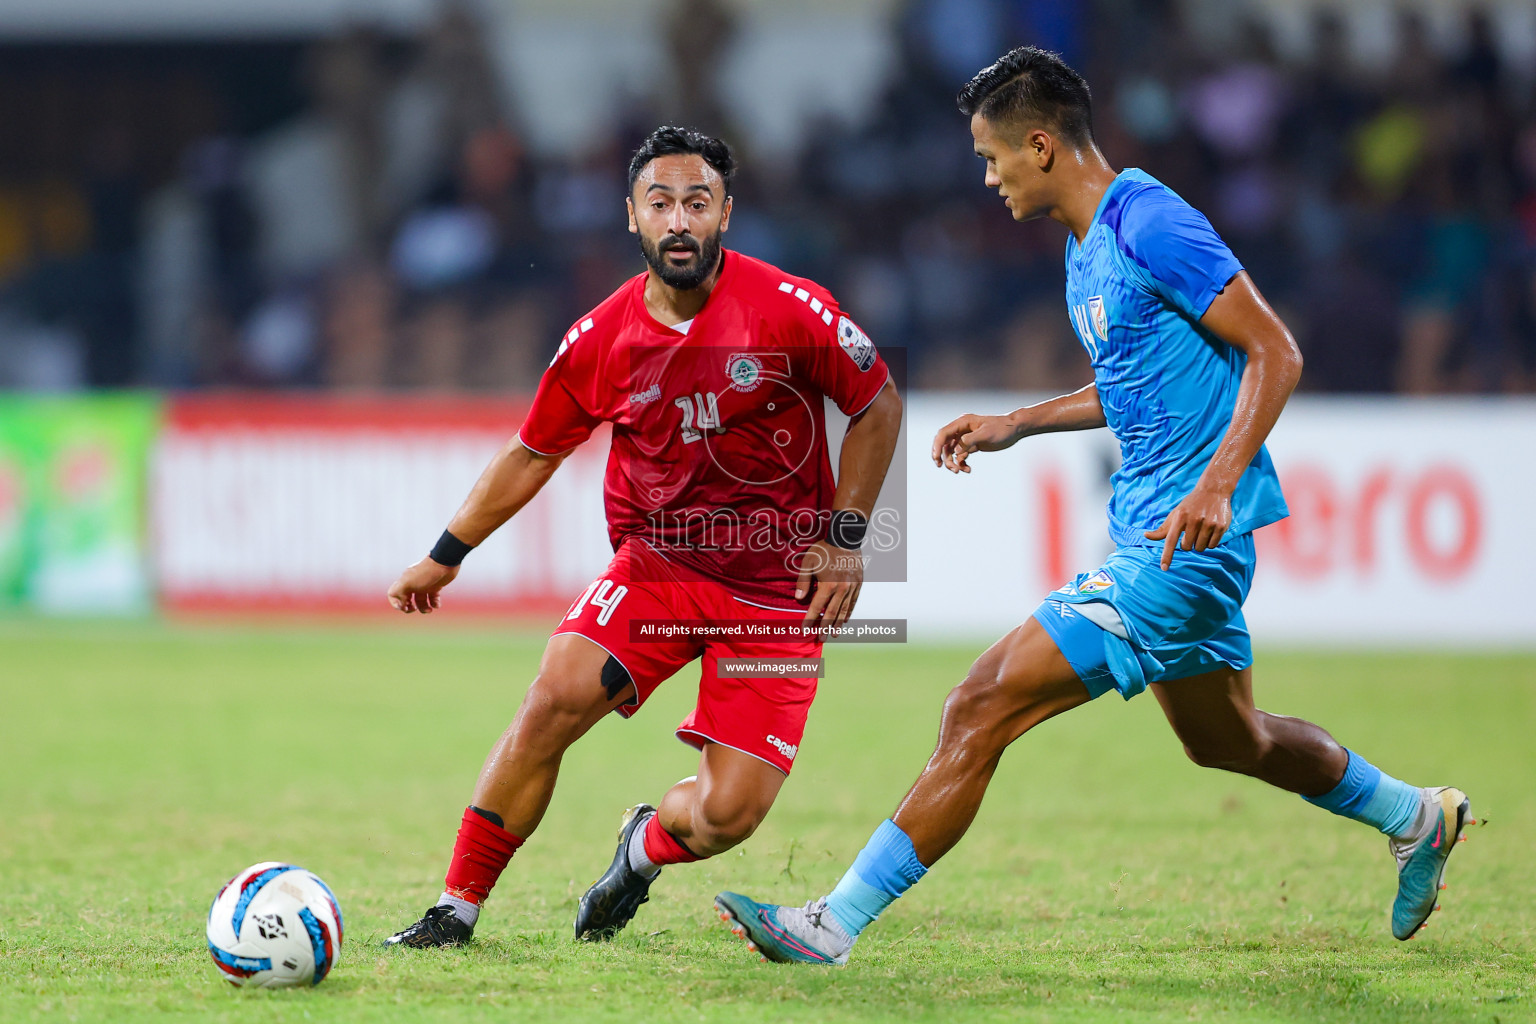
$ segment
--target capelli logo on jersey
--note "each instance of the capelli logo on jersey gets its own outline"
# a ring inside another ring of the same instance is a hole
[[[658,382],[643,391],[629,395],[629,401],[633,404],[646,404],[661,399],[661,390]]]
[[[798,744],[790,744],[770,734],[766,737],[766,741],[772,746],[780,752],[782,756],[791,761],[794,759],[798,751]]]

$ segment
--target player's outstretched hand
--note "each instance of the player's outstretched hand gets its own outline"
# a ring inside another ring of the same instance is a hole
[[[458,576],[459,567],[446,567],[426,556],[416,563],[404,570],[388,591],[388,598],[394,609],[408,614],[414,611],[428,614],[440,606],[440,590]]]
[[[986,416],[967,414],[956,419],[938,431],[932,444],[931,457],[935,465],[957,473],[969,473],[968,456],[975,451],[996,451],[1006,449],[1018,441],[1021,435],[1011,416]]]
[[[804,626],[840,626],[851,614],[861,589],[864,575],[863,557],[859,551],[838,547],[823,540],[810,546],[800,555],[800,571],[796,586],[796,600],[802,600],[812,591],[812,580],[816,582],[815,591],[806,612]]]
[[[1164,571],[1170,568],[1175,548],[1200,552],[1219,545],[1231,522],[1231,508],[1229,496],[1215,490],[1197,488],[1184,498],[1158,529],[1143,533],[1147,539],[1165,541],[1160,565]]]

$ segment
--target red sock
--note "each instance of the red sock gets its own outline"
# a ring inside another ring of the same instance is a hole
[[[445,891],[450,895],[479,904],[483,902],[516,851],[525,841],[479,815],[471,808],[466,808],[458,830],[453,856],[445,880]]]
[[[643,835],[643,842],[646,858],[659,867],[666,864],[695,862],[703,858],[690,851],[660,825],[659,814],[653,814],[646,824]]]

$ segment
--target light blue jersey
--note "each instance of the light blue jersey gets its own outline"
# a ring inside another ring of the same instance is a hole
[[[1066,249],[1067,301],[1076,332],[1090,355],[1100,402],[1121,448],[1122,464],[1114,476],[1107,515],[1117,550],[1098,570],[1082,574],[1051,595],[1034,613],[1094,697],[1113,689],[1128,699],[1152,683],[1198,675],[1224,665],[1242,669],[1252,662],[1251,643],[1242,612],[1255,569],[1252,531],[1289,514],[1270,457],[1262,447],[1242,476],[1231,498],[1233,520],[1220,546],[1205,552],[1175,551],[1170,570],[1159,567],[1163,544],[1145,539],[1195,487],[1230,426],[1247,357],[1198,324],[1215,297],[1243,268],[1204,216],[1146,173],[1130,168],[1117,176],[1105,193],[1081,244],[1069,236]]]
[[[1098,393],[1109,427],[1121,444],[1122,466],[1114,476],[1108,509],[1111,537],[1117,544],[1140,543],[1143,531],[1155,530],[1198,482],[1230,425],[1246,357],[1198,324],[1216,295],[1243,268],[1205,217],[1165,186],[1138,169],[1126,169],[1111,183],[1081,244],[1069,234],[1066,249],[1066,296],[1076,332],[1090,355]],[[1227,537],[1236,538],[1288,515],[1270,456],[1262,447],[1240,480],[1231,500],[1233,518]]]

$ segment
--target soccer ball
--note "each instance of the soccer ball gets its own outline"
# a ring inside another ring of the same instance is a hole
[[[233,985],[274,988],[303,984],[318,985],[333,967],[341,952],[343,925],[341,911],[333,893],[320,878],[305,869],[278,862],[262,862],[240,872],[218,892],[208,913],[207,938],[211,957],[224,978]]]

